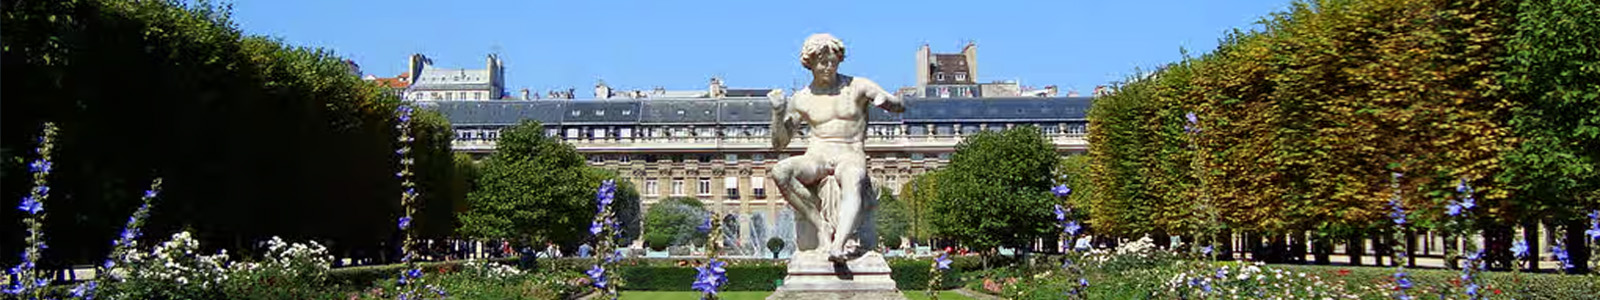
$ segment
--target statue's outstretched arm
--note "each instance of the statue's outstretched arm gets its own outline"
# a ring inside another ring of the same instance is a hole
[[[855,78],[856,84],[861,85],[861,89],[865,92],[864,96],[872,101],[872,105],[894,113],[902,113],[905,109],[903,99],[888,92],[872,81],[862,78]]]
[[[770,128],[774,150],[780,151],[784,150],[791,141],[793,136],[798,130],[800,117],[798,113],[792,106],[788,98],[784,98],[782,90],[778,89],[773,89],[768,95],[770,101],[772,105],[772,123]]]

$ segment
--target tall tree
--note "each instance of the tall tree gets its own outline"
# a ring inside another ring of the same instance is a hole
[[[1053,234],[1051,208],[1055,201],[1049,192],[1052,176],[1052,169],[1059,160],[1053,145],[1047,141],[1036,127],[1021,126],[998,132],[983,132],[967,137],[957,146],[950,165],[941,174],[938,196],[929,205],[931,223],[936,235],[952,238],[975,249],[989,250],[999,246],[1022,247],[1029,241]]]
[[[482,175],[478,180],[478,189],[468,194],[469,209],[459,215],[461,225],[458,232],[469,237],[487,239],[512,239],[528,243],[552,241],[564,246],[573,246],[587,237],[589,226],[597,210],[596,192],[602,180],[616,176],[586,166],[584,158],[573,146],[543,134],[543,126],[535,121],[525,121],[502,132],[496,151],[484,165]],[[637,199],[636,195],[626,195],[633,189],[619,187],[618,200]]]

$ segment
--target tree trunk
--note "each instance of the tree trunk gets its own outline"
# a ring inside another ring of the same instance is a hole
[[[1371,234],[1370,238],[1372,243],[1374,258],[1374,266],[1392,266],[1397,264],[1393,260],[1392,251],[1392,247],[1388,241],[1387,235],[1380,231]],[[1385,264],[1385,258],[1389,258],[1389,263]]]
[[[1508,270],[1511,268],[1512,256],[1509,250],[1513,234],[1510,227],[1501,225],[1488,226],[1484,231],[1485,239],[1485,251],[1489,264],[1489,268],[1493,270]]]
[[[1331,253],[1333,252],[1335,239],[1327,236],[1317,236],[1314,232],[1313,248],[1315,264],[1322,265],[1327,265],[1331,264]]]
[[[1587,237],[1584,233],[1585,229],[1588,228],[1587,220],[1581,219],[1574,219],[1569,221],[1562,227],[1565,234],[1565,243],[1570,260],[1574,268],[1571,272],[1574,274],[1586,274],[1591,270],[1588,264],[1591,252],[1589,249]]]
[[[1233,231],[1230,229],[1226,229],[1221,232],[1219,249],[1216,249],[1219,256],[1220,254],[1220,259],[1230,261],[1234,259],[1233,253],[1234,253]]]
[[[1254,231],[1245,233],[1246,238],[1245,243],[1251,256],[1250,259],[1256,261],[1261,261],[1268,259],[1262,242],[1262,238],[1260,234]]]
[[[1362,265],[1361,258],[1364,253],[1364,248],[1363,239],[1359,233],[1348,235],[1347,247],[1345,252],[1349,258],[1351,266],[1358,266]]]
[[[1418,237],[1415,231],[1408,231],[1405,236],[1407,245],[1405,249],[1406,253],[1407,261],[1406,263],[1407,267],[1416,268],[1416,256],[1415,250],[1418,243]]]
[[[1528,246],[1528,253],[1527,257],[1523,259],[1529,272],[1536,272],[1540,270],[1539,263],[1540,253],[1542,252],[1540,231],[1541,227],[1539,223],[1535,221],[1525,221],[1521,224],[1524,228],[1523,237]]]

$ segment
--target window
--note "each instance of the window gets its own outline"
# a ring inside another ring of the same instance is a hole
[[[647,196],[659,196],[659,188],[657,179],[653,178],[650,178],[645,181],[645,185],[644,194]]]
[[[941,81],[945,80],[944,73],[940,72],[939,72],[935,74],[935,80],[940,81]]]
[[[652,154],[644,154],[646,155],[643,155],[645,163],[654,163],[658,161],[657,156]]]
[[[624,154],[619,157],[619,162],[622,164],[630,164],[632,155]]]
[[[700,178],[698,183],[698,187],[697,194],[703,196],[707,196],[712,194],[711,189],[711,182],[710,178]]]
[[[738,154],[727,154],[725,155],[726,159],[727,164],[736,164],[738,161]]]
[[[726,192],[725,194],[727,199],[739,199],[739,192],[738,177],[725,177],[725,185],[724,185]]]
[[[621,111],[621,114],[625,116],[631,115],[631,110],[625,110]]]
[[[683,179],[673,179],[671,190],[671,196],[685,196],[684,189],[684,184]]]
[[[604,162],[604,158],[603,155],[593,154],[588,157],[590,162],[593,163],[599,164]]]
[[[764,177],[751,177],[752,192],[754,197],[759,199],[766,198]]]
[[[940,153],[938,154],[938,158],[942,160],[949,160],[951,157],[951,153],[946,152],[944,153]]]
[[[955,75],[955,79],[958,81],[965,81],[966,79],[966,74],[964,73],[956,73]]]
[[[447,92],[445,93],[444,94],[445,100],[454,100],[454,93]]]
[[[571,138],[578,138],[580,134],[580,133],[579,129],[575,128],[568,128],[567,130],[566,137],[570,139]]]
[[[577,110],[572,110],[570,114],[572,116],[581,116],[581,111]]]
[[[594,110],[594,115],[599,116],[603,116],[605,115],[605,111],[603,110],[596,110],[595,112]]]
[[[619,131],[618,137],[623,138],[627,138],[632,137],[632,128],[621,128]]]
[[[712,156],[707,154],[700,154],[702,155],[697,155],[697,161],[703,163],[710,163],[712,160]]]
[[[592,138],[597,138],[597,139],[606,137],[606,134],[605,129],[599,128],[595,128],[597,129],[592,129]]]
[[[764,154],[760,153],[755,153],[757,154],[752,154],[752,162],[758,164],[763,163],[764,159]]]
[[[910,156],[912,161],[922,161],[924,158],[925,154],[924,153],[916,152],[912,152]]]

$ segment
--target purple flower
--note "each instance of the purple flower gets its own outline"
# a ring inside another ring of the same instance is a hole
[[[1528,252],[1528,245],[1524,239],[1517,239],[1513,244],[1510,250],[1512,251],[1515,257],[1519,258],[1523,258],[1527,256]]]
[[[1389,216],[1395,224],[1399,225],[1403,225],[1407,223],[1406,214],[1402,211],[1396,210],[1398,211],[1391,212]]]
[[[1052,192],[1058,197],[1065,197],[1071,194],[1072,190],[1064,184],[1052,187]]]
[[[155,190],[146,190],[144,194],[143,198],[153,198],[157,197],[159,192]]]
[[[1396,278],[1396,282],[1400,289],[1409,289],[1413,287],[1412,282],[1406,277],[1407,273],[1402,272],[1398,272],[1394,274],[1394,278]]]
[[[91,281],[84,284],[80,284],[71,289],[70,294],[72,298],[82,299],[93,300],[93,294],[96,289],[98,285],[97,282]]]
[[[596,221],[597,222],[592,222],[592,223],[589,229],[592,235],[599,235],[603,229],[604,227],[600,222]]]
[[[1476,296],[1478,293],[1479,286],[1478,285],[1474,283],[1475,284],[1468,284],[1466,287],[1466,292],[1465,290],[1466,295],[1472,296]]]
[[[399,119],[400,123],[410,123],[411,117],[413,110],[410,106],[406,105],[402,105],[398,107]]]
[[[42,203],[31,196],[25,196],[22,201],[18,207],[21,210],[30,214],[37,214],[43,210]]]
[[[712,224],[711,223],[711,219],[708,218],[700,225],[695,229],[701,233],[709,233],[711,229]]]
[[[616,188],[614,180],[609,179],[603,181],[597,193],[598,207],[602,209],[612,204],[614,200],[614,195]]]
[[[30,164],[30,168],[31,172],[38,173],[47,173],[51,171],[52,166],[52,162],[45,160],[41,159],[37,160]]]
[[[1188,112],[1185,116],[1186,119],[1189,124],[1195,124],[1199,121],[1196,114],[1192,112]]]
[[[1205,255],[1209,256],[1213,251],[1214,250],[1212,246],[1206,246],[1201,249],[1201,252]]]
[[[50,190],[49,186],[39,186],[34,188],[34,191],[39,194],[44,195],[44,194],[48,194]]]
[[[1559,243],[1553,247],[1552,247],[1551,251],[1554,257],[1560,262],[1563,269],[1570,268],[1574,267],[1570,260],[1570,256],[1564,246]]]
[[[1060,205],[1056,205],[1055,204],[1054,209],[1055,218],[1058,222],[1065,221],[1066,217],[1066,211],[1064,211]]]
[[[408,229],[412,220],[413,219],[409,216],[404,216],[398,219],[398,226],[400,230],[404,230]]]
[[[1464,178],[1458,182],[1458,186],[1456,187],[1456,191],[1459,193],[1468,193],[1470,190],[1470,186],[1468,186],[1468,181]]]
[[[1090,285],[1088,280],[1085,278],[1079,278],[1079,285],[1084,287],[1088,287]]]
[[[953,261],[948,258],[948,254],[942,254],[935,262],[935,268],[942,270],[946,270],[950,269],[950,265]]]
[[[1064,232],[1070,235],[1075,235],[1081,230],[1081,226],[1075,221],[1068,221],[1064,226]]]
[[[1461,207],[1464,209],[1469,210],[1475,207],[1475,200],[1474,198],[1469,196],[1464,199],[1461,203]]]
[[[1463,207],[1453,202],[1448,204],[1446,208],[1447,209],[1446,214],[1453,217],[1460,215]]]
[[[607,279],[604,273],[605,269],[598,265],[595,265],[589,270],[585,272],[592,280],[595,287],[603,289],[608,285]]]

